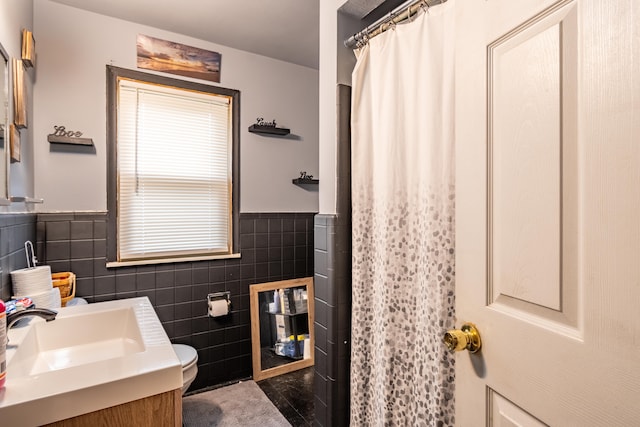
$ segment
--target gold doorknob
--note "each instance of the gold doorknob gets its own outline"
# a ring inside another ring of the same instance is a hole
[[[460,330],[456,329],[450,330],[445,333],[442,340],[450,351],[461,351],[466,349],[472,353],[475,353],[481,349],[481,339],[478,331],[474,324],[468,322],[463,324]]]

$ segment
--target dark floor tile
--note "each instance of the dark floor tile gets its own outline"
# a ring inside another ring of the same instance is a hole
[[[259,386],[272,403],[280,410],[290,406],[288,402],[284,397],[277,389],[276,387],[269,382],[269,380],[265,380],[261,382],[260,381]]]
[[[289,406],[288,408],[280,409],[280,411],[290,424],[294,427],[309,427],[310,425],[293,407]]]
[[[294,427],[305,427],[313,425],[315,418],[313,388],[314,372],[313,367],[311,367],[274,377],[258,382],[258,384],[265,394],[285,417]]]

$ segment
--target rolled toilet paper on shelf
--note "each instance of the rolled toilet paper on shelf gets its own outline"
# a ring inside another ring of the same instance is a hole
[[[309,338],[305,338],[304,340],[303,353],[303,359],[310,359],[311,357],[311,353],[310,340]]]
[[[228,314],[229,310],[228,303],[226,299],[219,299],[208,302],[209,308],[209,316],[214,317],[224,316]]]
[[[56,288],[52,288],[51,293],[50,302],[51,306],[44,308],[56,309],[61,308],[62,304],[60,290],[59,288],[55,287]]]
[[[53,287],[52,282],[50,266],[40,266],[32,268],[28,268],[12,271],[11,275],[13,290],[13,294],[18,295],[30,296],[50,291]]]
[[[36,308],[41,308],[54,309],[61,308],[61,297],[60,292],[58,288],[52,288],[48,290],[48,291],[36,294],[26,295],[13,296],[14,299],[19,299],[23,297],[28,296],[32,301],[35,305]]]

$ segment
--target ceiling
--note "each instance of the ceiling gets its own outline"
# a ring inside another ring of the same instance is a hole
[[[318,69],[319,35],[319,0],[144,0],[52,0],[58,3],[113,17],[185,35],[234,48],[312,68]]]
[[[384,0],[349,0],[341,6],[340,11],[349,15],[359,18],[363,18],[367,16],[379,6],[386,1]],[[398,0],[401,2],[405,2],[408,0]],[[389,3],[393,1],[390,0],[385,0]],[[397,3],[395,0],[393,3]],[[389,8],[396,6],[390,6]]]

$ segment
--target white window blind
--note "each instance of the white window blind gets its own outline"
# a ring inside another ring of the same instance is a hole
[[[118,174],[117,225],[119,261],[187,256],[200,256],[232,253],[231,214],[232,162],[231,111],[230,97],[178,89],[122,79],[118,83],[117,150]]]

